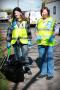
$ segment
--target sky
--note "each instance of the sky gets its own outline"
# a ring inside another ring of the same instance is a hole
[[[41,4],[41,0],[20,0],[19,6],[23,6],[21,7],[25,10],[29,10],[33,9],[34,11],[34,9],[38,10],[39,9],[40,11]]]
[[[5,9],[12,9],[17,6],[19,6],[22,10],[26,11],[31,10],[40,10],[41,4],[41,0],[4,0],[0,0],[0,8]],[[17,2],[19,1],[19,3]]]

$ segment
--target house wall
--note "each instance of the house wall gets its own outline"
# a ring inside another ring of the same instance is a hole
[[[55,1],[57,2],[51,2],[45,5],[50,9],[50,15],[54,17],[52,18],[55,18],[57,21],[57,23],[60,23],[60,1]],[[53,7],[56,6],[56,14],[53,14]]]

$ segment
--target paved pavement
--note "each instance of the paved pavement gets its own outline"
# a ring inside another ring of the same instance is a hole
[[[57,41],[56,46],[54,50],[54,54],[55,68],[54,78],[50,80],[46,80],[45,76],[44,78],[38,78],[39,70],[38,63],[39,65],[39,60],[37,59],[39,55],[38,56],[38,52],[37,45],[36,45],[30,49],[29,50],[29,56],[32,58],[33,62],[31,66],[29,67],[31,67],[32,75],[25,74],[24,76],[25,76],[24,82],[19,82],[21,83],[16,84],[12,82],[9,82],[9,90],[60,90],[60,36],[56,37],[56,39]],[[35,39],[34,32],[34,28],[31,29],[32,33],[32,37],[33,37],[32,41],[36,40]]]
[[[46,80],[45,76],[44,78],[38,78],[39,73],[39,69],[38,66],[39,60],[36,58],[38,58],[38,54],[37,45],[36,45],[32,48],[29,50],[29,55],[33,60],[33,62],[31,66],[32,75],[25,74],[25,77],[24,82],[18,83],[19,84],[10,83],[10,89],[8,90],[60,90],[60,45],[59,40],[60,42],[60,36],[56,37],[56,39],[58,44],[56,44],[56,46],[54,50],[54,54],[55,68],[54,78],[53,78],[50,80]]]

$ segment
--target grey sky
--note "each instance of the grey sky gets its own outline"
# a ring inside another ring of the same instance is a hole
[[[22,10],[26,11],[27,10],[39,10],[41,6],[41,0],[0,0],[0,8],[3,9],[12,9],[17,6],[19,6]],[[19,1],[19,2],[18,3],[18,1]]]

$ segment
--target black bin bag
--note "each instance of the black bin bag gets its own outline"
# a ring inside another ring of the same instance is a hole
[[[10,82],[11,81],[15,83],[22,82],[24,81],[24,72],[23,68],[24,62],[23,61],[25,60],[17,60],[15,59],[15,55],[13,54],[14,55],[10,55],[9,58],[5,58],[2,63],[2,65],[0,69],[0,71],[6,76],[6,80],[7,78]],[[23,58],[21,57],[21,59],[25,59]],[[22,62],[21,63],[21,61],[22,61]]]

